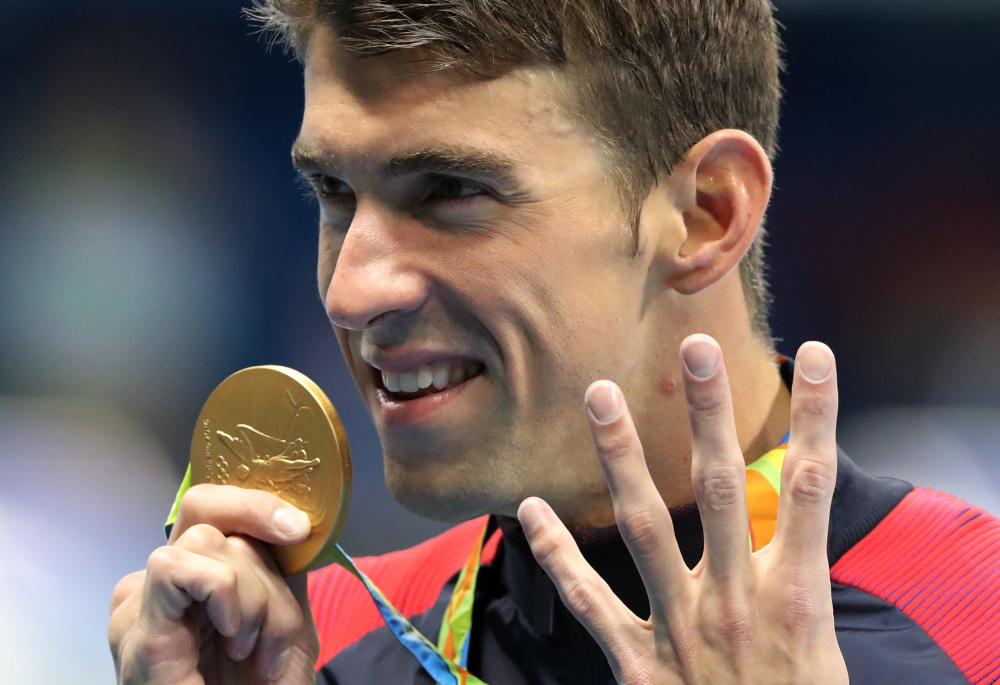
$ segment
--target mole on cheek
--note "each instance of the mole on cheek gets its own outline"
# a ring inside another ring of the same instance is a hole
[[[671,396],[674,394],[678,384],[675,378],[669,377],[663,377],[660,381],[660,388],[666,395]]]

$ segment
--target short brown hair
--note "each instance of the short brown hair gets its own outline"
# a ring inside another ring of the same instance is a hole
[[[776,152],[780,90],[781,48],[770,0],[256,0],[248,13],[271,37],[303,59],[313,30],[320,24],[333,28],[347,53],[362,58],[401,49],[420,48],[432,68],[458,67],[489,78],[520,67],[552,65],[566,70],[580,118],[590,124],[615,158],[617,180],[630,215],[637,220],[641,202],[661,174],[668,174],[692,146],[713,131],[732,127],[752,134],[772,158]],[[745,297],[756,334],[770,345],[769,302],[763,255],[764,227],[739,266]]]

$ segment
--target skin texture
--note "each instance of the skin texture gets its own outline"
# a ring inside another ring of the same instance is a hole
[[[344,55],[326,30],[316,31],[305,68],[305,113],[292,158],[316,191],[320,213],[318,276],[320,292],[349,366],[382,439],[387,481],[397,499],[424,516],[457,521],[488,512],[520,516],[535,556],[557,584],[567,604],[597,639],[622,683],[847,683],[834,632],[824,537],[835,475],[836,384],[832,354],[823,346],[804,347],[799,369],[827,366],[825,377],[809,381],[797,370],[794,402],[783,387],[769,349],[752,335],[736,266],[755,236],[769,199],[772,175],[767,156],[750,135],[718,130],[691,148],[682,163],[648,192],[638,226],[630,225],[609,180],[608,156],[585,127],[565,114],[565,86],[555,72],[526,69],[484,82],[451,71],[423,72],[414,52],[357,60]],[[152,553],[146,570],[123,578],[114,592],[109,635],[120,683],[311,683],[318,644],[301,577],[281,579],[263,543],[292,545],[309,535],[304,515],[269,493],[200,485],[186,493],[170,542]],[[631,616],[582,559],[565,525],[609,525],[618,523],[650,591],[652,617]],[[776,539],[753,557],[747,552],[743,465],[777,443],[792,422]],[[386,401],[378,370],[409,373],[423,365],[456,361],[482,372],[456,388],[413,402]],[[697,499],[703,513],[707,555],[693,572],[682,566],[666,508]]]

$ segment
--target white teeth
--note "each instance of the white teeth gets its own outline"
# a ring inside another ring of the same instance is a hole
[[[403,373],[399,375],[399,391],[404,392],[416,392],[419,387],[417,380],[417,373]]]
[[[399,374],[387,372],[382,372],[383,383],[388,391],[393,392],[398,392],[400,389],[400,378]]]
[[[445,363],[423,366],[414,372],[398,373],[382,371],[381,376],[382,382],[386,390],[390,392],[415,393],[433,388],[438,391],[463,383],[472,376],[482,371],[482,365],[475,362],[459,362],[453,366]]]
[[[441,390],[445,388],[449,383],[450,373],[449,368],[445,365],[438,365],[434,367],[433,376],[433,384],[436,389]]]
[[[430,387],[433,381],[434,375],[430,367],[424,366],[419,369],[416,376],[418,388],[421,389],[425,389]]]

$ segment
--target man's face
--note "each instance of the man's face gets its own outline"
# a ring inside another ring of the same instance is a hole
[[[397,498],[414,511],[433,518],[455,520],[487,512],[512,514],[523,497],[540,494],[569,519],[587,520],[580,510],[607,492],[588,432],[583,395],[591,381],[607,377],[621,384],[633,404],[658,383],[642,374],[652,348],[645,313],[649,264],[643,250],[636,254],[632,232],[610,182],[601,148],[561,109],[558,76],[538,70],[522,70],[494,80],[476,80],[450,70],[425,73],[407,52],[357,60],[344,55],[326,30],[314,35],[306,67],[304,120],[295,151],[296,163],[315,185],[320,203],[319,287],[348,363],[382,440],[388,486]]]

